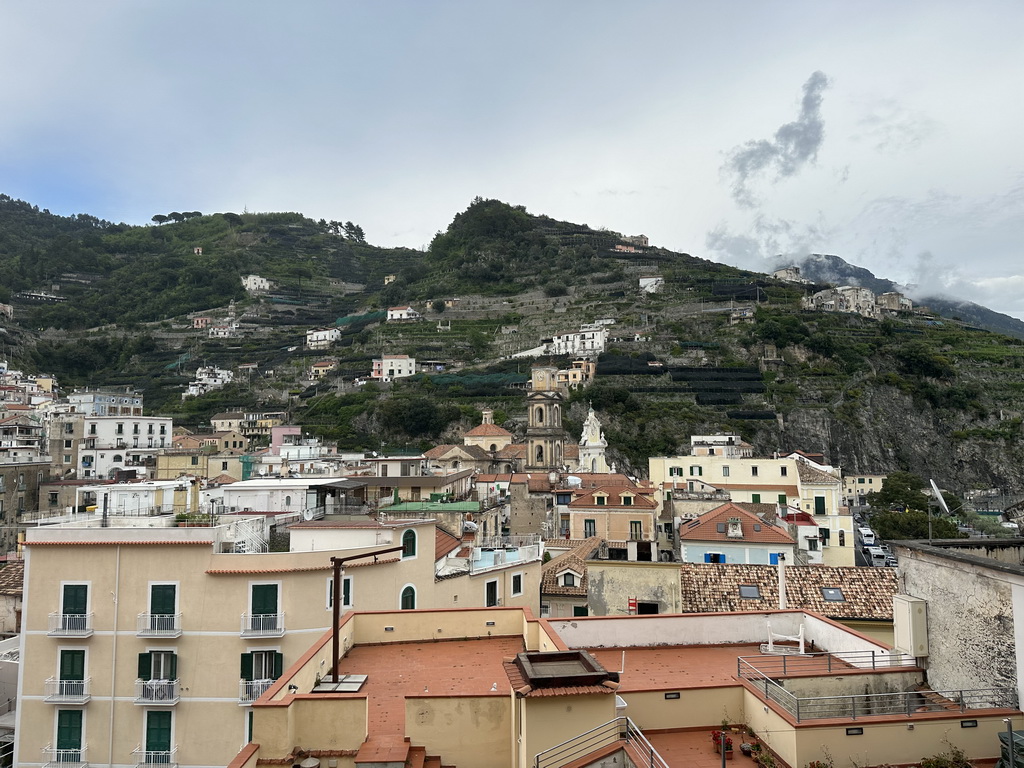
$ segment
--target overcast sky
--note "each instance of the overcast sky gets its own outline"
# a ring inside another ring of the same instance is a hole
[[[303,0],[109,0],[0,1],[0,191],[63,215],[79,212],[140,225],[167,211],[297,211],[311,217],[355,221],[373,244],[422,247],[477,195],[501,199],[553,217],[648,237],[655,244],[724,262],[764,270],[764,256],[833,253],[891,279],[978,302],[1024,319],[1024,48],[1024,3],[866,0],[579,1]]]

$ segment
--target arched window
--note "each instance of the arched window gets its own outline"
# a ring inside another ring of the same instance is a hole
[[[542,445],[538,445],[536,451],[536,464],[543,464],[543,458],[544,450]]]
[[[402,557],[405,558],[415,557],[417,550],[417,539],[416,532],[411,529],[404,531],[402,539],[402,547],[403,545]]]
[[[284,503],[286,507],[290,507],[291,505],[291,497],[290,495],[286,495],[284,499]]]
[[[416,593],[415,589],[412,585],[408,585],[402,590],[401,597],[400,606],[402,610],[412,610],[416,608]]]
[[[497,445],[492,443],[489,449],[492,453],[497,451]]]
[[[113,457],[113,462],[116,463],[122,463],[123,461],[122,455],[116,453]]]
[[[536,422],[542,426],[544,422],[544,411],[543,407],[538,406],[536,409]]]

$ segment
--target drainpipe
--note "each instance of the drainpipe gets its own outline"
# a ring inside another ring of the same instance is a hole
[[[787,610],[786,582],[785,571],[785,553],[779,553],[778,558],[778,565],[779,599],[779,610]]]

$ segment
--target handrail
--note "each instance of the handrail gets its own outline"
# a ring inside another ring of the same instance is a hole
[[[596,750],[618,742],[624,742],[624,749],[632,745],[641,750],[646,763],[647,768],[670,768],[646,738],[638,727],[627,717],[621,716],[593,728],[535,755],[533,768],[557,768]]]

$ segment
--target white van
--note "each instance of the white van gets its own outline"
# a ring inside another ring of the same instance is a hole
[[[862,540],[863,546],[874,546],[875,542],[875,534],[870,528],[864,527],[858,528],[858,530]]]

